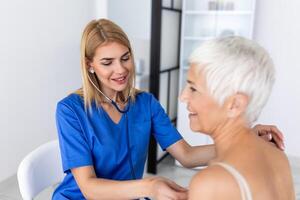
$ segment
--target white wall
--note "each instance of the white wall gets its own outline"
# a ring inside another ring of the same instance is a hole
[[[81,86],[79,58],[79,50],[81,34],[87,22],[94,17],[105,16],[100,14],[106,10],[105,0],[96,0],[92,1],[80,0],[53,0],[49,1],[43,0],[9,0],[11,1],[0,1],[0,22],[1,26],[0,37],[0,89],[1,93],[0,104],[0,122],[1,126],[0,137],[0,156],[1,160],[0,171],[0,181],[16,173],[17,167],[22,158],[29,152],[41,144],[57,137],[55,122],[55,109],[57,101]],[[104,2],[102,7],[100,2]]]
[[[107,0],[92,0],[93,2],[92,1],[93,7],[93,12],[92,10],[93,18],[96,19],[103,18],[107,18]]]
[[[277,125],[283,132],[285,137],[286,151],[287,154],[300,157],[300,102],[300,69],[299,64],[300,32],[300,22],[299,24],[300,14],[299,10],[300,6],[300,1],[296,0],[276,0],[262,0],[264,1],[257,0],[257,12],[254,30],[254,39],[267,49],[274,60],[277,72],[276,77],[276,82],[271,97],[258,121],[261,123],[272,123]]]
[[[150,34],[151,28],[150,24],[151,16],[151,0],[128,0],[124,1],[116,0],[109,0],[107,5],[108,9],[108,13],[107,14],[108,18],[115,22],[124,29],[124,31],[128,34],[130,38],[150,39]]]

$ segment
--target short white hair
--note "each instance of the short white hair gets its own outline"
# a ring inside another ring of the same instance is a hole
[[[272,60],[266,50],[255,42],[238,36],[232,36],[228,37],[218,38],[204,42],[201,46],[194,50],[189,59],[189,64],[196,64],[199,71],[203,71],[209,91],[215,100],[221,105],[223,105],[224,101],[233,94],[240,93],[246,94],[249,98],[249,103],[245,114],[247,119],[250,124],[256,121],[262,109],[267,101],[273,86],[275,79],[275,69]]]

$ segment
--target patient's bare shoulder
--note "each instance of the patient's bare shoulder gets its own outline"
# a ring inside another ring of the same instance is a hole
[[[212,165],[202,170],[193,177],[190,183],[189,188],[189,199],[194,200],[204,199],[208,200],[213,199],[231,199],[233,200],[241,198],[239,188],[235,180],[231,175],[221,167],[216,165]]]

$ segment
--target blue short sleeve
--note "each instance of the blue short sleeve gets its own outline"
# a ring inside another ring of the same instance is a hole
[[[59,141],[64,173],[73,168],[84,166],[93,165],[92,156],[87,140],[81,127],[78,118],[69,105],[60,102],[57,106],[56,115],[56,121],[58,132]]]
[[[175,127],[172,124],[169,118],[160,104],[151,94],[151,110],[152,132],[157,141],[163,150],[167,148],[171,145],[182,139],[182,137]]]

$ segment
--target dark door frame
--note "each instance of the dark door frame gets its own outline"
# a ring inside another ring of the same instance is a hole
[[[151,34],[150,57],[150,83],[149,90],[155,97],[158,101],[159,99],[160,74],[164,73],[168,73],[168,85],[167,108],[167,114],[169,114],[170,85],[171,75],[171,71],[179,69],[179,54],[178,57],[178,62],[177,60],[178,65],[165,70],[160,70],[160,65],[161,57],[160,59],[161,51],[161,37],[162,15],[162,11],[166,10],[178,12],[181,14],[181,10],[174,8],[174,0],[171,0],[171,6],[170,8],[162,6],[162,0],[152,0],[151,21]],[[147,173],[157,174],[157,164],[169,154],[165,154],[161,159],[157,160],[157,143],[153,135],[151,134],[148,152]],[[178,55],[180,52],[180,44],[181,22],[181,16],[180,14],[179,24],[178,51]],[[171,120],[176,126],[176,117]]]

